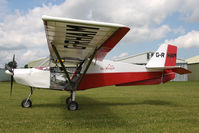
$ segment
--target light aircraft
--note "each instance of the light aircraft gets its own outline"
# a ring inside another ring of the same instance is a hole
[[[46,16],[42,16],[49,50],[50,52],[50,60],[49,66],[23,69],[17,69],[11,65],[6,65],[6,73],[11,75],[11,86],[10,93],[12,93],[13,79],[14,78],[16,82],[30,87],[30,95],[21,103],[22,107],[27,108],[31,107],[32,105],[30,98],[33,92],[33,88],[41,88],[54,90],[69,91],[71,95],[66,100],[68,110],[78,110],[78,104],[75,99],[76,95],[76,91],[105,86],[116,85],[116,86],[139,85],[147,85],[164,83],[175,78],[175,73],[183,74],[190,73],[190,71],[176,66],[176,61],[177,47],[172,45],[166,45],[168,44],[161,45],[154,55],[146,65],[138,65],[106,60],[104,58],[109,51],[121,40],[130,29],[130,28],[124,25],[118,24],[89,21],[70,19]],[[15,57],[13,57],[13,65],[15,62]],[[73,71],[71,71],[71,64],[73,67]]]

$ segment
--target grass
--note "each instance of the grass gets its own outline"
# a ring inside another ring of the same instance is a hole
[[[106,132],[119,133],[129,132],[146,133],[194,133],[199,132],[199,82],[172,82],[161,85],[141,86],[117,87],[112,86],[93,89],[85,91],[81,91],[77,92],[77,100],[81,109],[77,111],[68,111],[64,100],[70,95],[66,92],[37,89],[36,88],[31,99],[33,103],[33,107],[27,109],[21,108],[21,101],[29,95],[29,88],[14,83],[13,96],[9,97],[9,92],[10,84],[6,82],[0,82],[0,132],[5,133],[9,133],[18,132],[22,133],[31,132],[37,133],[38,132],[46,133],[67,132],[82,133],[87,132],[102,133]]]

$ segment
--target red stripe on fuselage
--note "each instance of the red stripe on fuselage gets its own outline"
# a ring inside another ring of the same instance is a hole
[[[162,77],[156,78],[145,80],[132,82],[123,84],[119,84],[116,86],[125,86],[140,85],[151,85],[163,83],[167,82],[175,78],[175,74],[167,74],[169,75],[165,75]]]
[[[162,76],[162,72],[161,71],[159,72],[133,72],[109,73],[102,73],[86,74],[81,83],[78,89],[79,90],[84,90],[86,89],[99,87],[113,85],[122,84],[126,83],[139,81],[151,79],[160,78]]]

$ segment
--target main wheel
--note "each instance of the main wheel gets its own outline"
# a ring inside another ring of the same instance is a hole
[[[68,110],[69,110],[73,111],[78,110],[78,103],[74,101],[71,101],[68,105]]]
[[[68,105],[72,100],[71,97],[68,97],[66,100],[66,104]]]
[[[21,105],[23,108],[27,108],[32,107],[32,103],[31,100],[27,99],[29,100],[25,99],[24,99],[21,104]]]

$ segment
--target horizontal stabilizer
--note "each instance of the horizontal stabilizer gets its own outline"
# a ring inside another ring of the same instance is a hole
[[[151,67],[148,69],[161,70],[171,70],[173,72],[180,74],[184,74],[193,73],[187,69],[183,68],[184,67],[173,66],[169,66],[167,67]]]
[[[193,73],[187,69],[180,67],[175,67],[177,68],[173,68],[169,69],[176,73],[181,74],[181,75],[184,74]]]

